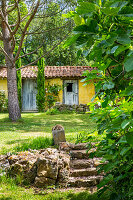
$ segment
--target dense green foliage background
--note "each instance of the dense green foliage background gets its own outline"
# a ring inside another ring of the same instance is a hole
[[[96,98],[96,102],[90,103],[90,108],[92,112],[90,117],[96,120],[98,132],[100,134],[106,134],[106,138],[98,145],[97,154],[98,156],[103,157],[103,164],[101,167],[100,171],[104,171],[106,175],[103,181],[99,184],[98,189],[102,188],[100,192],[110,191],[110,200],[129,200],[133,199],[133,101],[132,103],[133,97],[133,42],[133,2],[129,0],[122,1],[116,0],[87,0],[89,1],[80,0],[75,11],[69,12],[66,16],[74,19],[77,25],[73,30],[72,36],[66,41],[65,46],[76,44],[79,49],[77,56],[84,55],[94,69],[91,73],[87,71],[84,74],[85,78],[83,80],[87,85],[91,79],[95,81],[96,94],[92,101]],[[98,104],[99,109],[96,109],[96,104]]]

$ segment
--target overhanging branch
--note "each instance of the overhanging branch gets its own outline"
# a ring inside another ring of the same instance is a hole
[[[38,1],[34,10],[28,21],[25,26],[23,31],[19,45],[19,47],[17,53],[15,57],[15,61],[18,59],[22,46],[26,32],[30,24],[36,13],[40,3],[40,0],[38,0]]]
[[[4,54],[11,62],[14,67],[14,64],[12,60],[6,52],[1,46],[0,48],[1,50]]]
[[[40,34],[46,33],[51,31],[58,30],[67,26],[68,25],[69,25],[70,20],[69,22],[62,26],[51,29],[42,31],[40,32],[29,32],[25,34],[27,35]]]
[[[45,54],[44,54],[36,59],[36,60],[24,66],[17,69],[18,70],[19,70],[32,65],[38,62],[42,57],[46,57],[47,56],[59,45],[67,38],[70,32],[66,35],[65,36],[62,40],[52,47],[52,49]]]

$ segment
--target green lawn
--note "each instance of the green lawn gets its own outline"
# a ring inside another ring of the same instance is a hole
[[[105,195],[99,198],[97,195],[97,193],[93,194],[90,194],[87,189],[84,191],[79,189],[75,191],[73,190],[60,189],[52,190],[54,189],[41,190],[36,193],[36,189],[32,188],[21,187],[15,184],[15,183],[12,179],[8,179],[4,178],[2,179],[0,179],[0,200],[84,200],[82,199],[87,200],[109,200],[108,195],[108,193],[105,197]]]
[[[7,150],[8,148],[11,152],[11,148],[14,148],[15,146],[23,144],[34,138],[37,138],[38,136],[52,138],[52,127],[56,125],[57,124],[61,124],[65,129],[66,137],[67,141],[71,142],[75,142],[79,133],[91,133],[94,129],[95,131],[95,123],[90,120],[89,118],[89,114],[65,114],[51,115],[47,115],[44,113],[26,113],[22,114],[22,118],[19,122],[15,123],[10,122],[8,118],[8,114],[2,114],[1,112],[0,117],[0,152],[3,153],[9,151]]]

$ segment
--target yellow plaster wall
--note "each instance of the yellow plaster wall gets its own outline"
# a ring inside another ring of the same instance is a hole
[[[46,87],[49,82],[50,85],[54,84],[57,84],[61,86],[63,85],[63,80],[62,80],[59,78],[55,78],[53,79],[45,79],[45,83]],[[58,102],[63,103],[63,92],[61,89],[59,92],[59,97]]]
[[[85,104],[89,103],[95,94],[95,88],[93,82],[89,82],[91,83],[85,86],[82,86],[85,84],[80,81],[82,80],[79,80],[79,104]]]
[[[0,79],[0,90],[4,90],[7,97],[8,94],[7,87],[7,80],[5,79]]]
[[[83,87],[84,83],[80,82],[81,80],[78,81],[79,87],[79,104],[86,104],[91,101],[91,100],[95,94],[95,90],[93,82],[89,82],[91,83],[85,86],[84,85]],[[61,85],[62,87],[63,83],[63,80],[59,79],[61,78],[56,78],[54,79],[46,79],[45,82],[46,86],[49,82],[50,85],[55,84]],[[0,90],[4,90],[6,94],[6,96],[8,95],[7,88],[7,80],[5,79],[0,79]],[[63,103],[63,92],[62,89],[59,93],[59,97],[58,101],[61,103]]]

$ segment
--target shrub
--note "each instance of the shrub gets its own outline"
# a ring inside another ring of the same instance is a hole
[[[62,88],[60,85],[56,84],[50,85],[48,82],[48,84],[45,90],[46,90],[46,98],[45,96],[46,100],[46,107],[50,108],[55,104],[53,103],[57,102],[59,97],[58,98],[59,92]]]
[[[5,95],[5,92],[4,91],[0,91],[0,112],[4,112],[8,110],[8,101]]]
[[[37,103],[37,107],[39,112],[40,112],[44,111],[45,103],[45,81],[44,66],[44,58],[41,58],[38,62],[38,68],[37,83],[37,97],[36,95]]]
[[[53,115],[60,114],[59,110],[55,108],[50,108],[52,109],[48,109],[46,112],[47,115]]]

